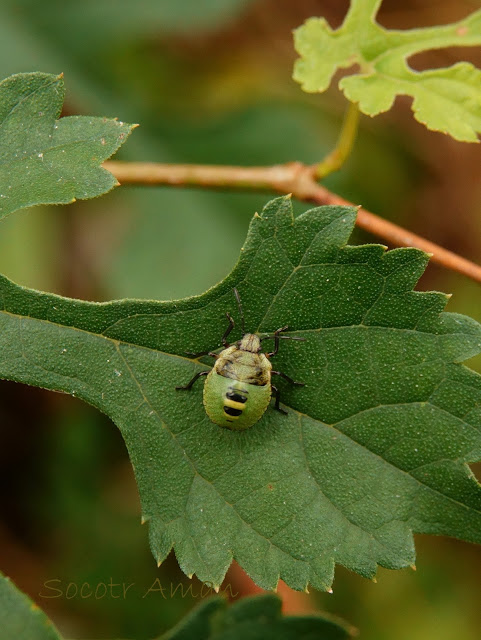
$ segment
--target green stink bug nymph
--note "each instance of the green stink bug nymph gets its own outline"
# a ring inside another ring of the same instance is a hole
[[[300,337],[279,335],[287,330],[287,326],[278,329],[273,335],[260,337],[255,334],[245,332],[243,311],[238,291],[234,288],[242,324],[243,338],[232,345],[227,342],[227,338],[235,326],[234,320],[227,311],[226,316],[230,324],[222,337],[222,343],[225,348],[218,354],[211,351],[188,355],[196,357],[208,354],[216,359],[212,370],[197,373],[186,386],[176,386],[176,390],[190,390],[197,379],[202,376],[207,376],[204,386],[203,401],[206,412],[211,421],[219,426],[233,430],[244,430],[254,425],[266,411],[272,395],[276,398],[274,408],[284,414],[288,413],[279,407],[280,397],[279,391],[271,382],[271,375],[278,375],[293,385],[304,386],[304,383],[296,382],[284,373],[272,370],[270,358],[278,353],[280,339],[305,340]],[[269,353],[261,353],[261,342],[269,338],[274,339],[274,350]]]

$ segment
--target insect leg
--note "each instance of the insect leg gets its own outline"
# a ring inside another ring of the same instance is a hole
[[[211,371],[201,371],[194,375],[194,376],[187,385],[183,386],[175,386],[176,390],[189,390],[191,389],[193,385],[199,377],[207,375]]]
[[[282,414],[286,415],[288,414],[286,410],[281,409],[279,405],[280,401],[280,393],[278,389],[273,384],[271,387],[273,392],[275,396],[275,402],[274,409],[278,410]]]
[[[231,315],[227,312],[226,311],[226,315],[229,321],[229,325],[226,330],[223,336],[222,337],[222,344],[226,347],[230,346],[229,345],[228,341],[227,343],[227,338],[233,329],[235,325],[235,323]]]
[[[286,330],[288,327],[287,325],[275,331],[272,337],[274,338],[274,350],[271,352],[266,354],[266,357],[270,358],[278,353],[280,340],[279,339],[279,333]]]
[[[295,381],[284,373],[276,371],[271,371],[271,375],[277,375],[281,377],[287,381],[291,384],[299,386],[305,386],[305,383]]]

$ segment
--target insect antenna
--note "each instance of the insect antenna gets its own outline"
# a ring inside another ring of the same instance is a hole
[[[288,336],[280,335],[281,332],[286,331],[289,327],[286,325],[276,330],[273,335],[269,335],[265,336],[260,339],[261,342],[266,339],[274,339],[274,351],[264,354],[269,358],[276,355],[278,353],[279,347],[280,339],[288,339],[293,340],[304,341],[306,338],[295,336]]]
[[[277,335],[279,336],[276,336],[280,339],[285,339],[299,341],[304,341],[307,339],[303,337],[293,336]],[[275,335],[268,335],[260,338],[261,342],[266,339],[271,339],[276,337]]]
[[[261,342],[267,339],[279,338],[280,339],[286,339],[300,341],[304,341],[307,339],[303,337],[293,336],[279,335],[274,334],[270,335],[262,336],[260,339]]]
[[[244,336],[246,332],[245,327],[245,320],[242,305],[240,298],[240,296],[238,291],[234,286],[234,289],[233,289],[237,302],[242,325],[242,332]]]

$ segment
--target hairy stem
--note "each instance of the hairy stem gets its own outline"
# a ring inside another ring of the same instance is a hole
[[[249,167],[145,163],[132,163],[109,161],[102,166],[108,170],[123,184],[147,185],[151,186],[166,185],[224,189],[276,192],[282,194],[291,194],[299,200],[319,204],[354,205],[316,183],[315,176],[319,165],[309,166],[296,162],[265,167]],[[409,246],[416,247],[432,255],[432,261],[481,283],[481,266],[474,263],[364,209],[359,207],[356,224],[360,227],[396,246]]]

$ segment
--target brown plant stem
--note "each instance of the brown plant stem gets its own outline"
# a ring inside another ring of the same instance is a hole
[[[316,182],[315,176],[319,165],[310,166],[297,162],[264,167],[250,167],[149,163],[134,163],[111,161],[103,163],[104,168],[111,172],[121,184],[156,186],[160,185],[187,186],[205,188],[276,192],[282,194],[291,194],[299,200],[314,203],[319,205],[330,204],[349,206],[355,206]],[[432,261],[481,283],[481,266],[472,262],[362,208],[358,209],[356,225],[396,246],[409,246],[418,248],[432,255]]]

